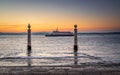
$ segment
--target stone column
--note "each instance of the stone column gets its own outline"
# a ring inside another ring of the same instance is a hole
[[[78,47],[77,42],[78,44],[77,33],[77,25],[75,23],[74,28],[74,51],[76,51],[77,53]]]
[[[30,50],[31,50],[31,28],[30,30],[31,27],[29,23],[28,26],[28,36],[27,40],[28,38],[27,49]]]

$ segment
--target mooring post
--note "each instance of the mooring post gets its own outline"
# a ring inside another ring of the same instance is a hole
[[[74,28],[74,50],[76,53],[78,49],[77,40],[78,42],[77,35],[77,25],[75,23]]]
[[[28,26],[28,39],[27,48],[30,52],[31,50],[31,28],[30,30],[31,27],[29,23]]]

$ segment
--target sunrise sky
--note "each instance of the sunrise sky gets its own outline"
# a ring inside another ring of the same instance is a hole
[[[55,30],[57,27],[62,31],[73,31],[73,25],[76,24],[78,25],[79,32],[97,32],[116,31],[120,31],[120,0],[0,0],[0,32],[26,32],[28,23],[30,23],[32,27],[32,32],[46,32]]]

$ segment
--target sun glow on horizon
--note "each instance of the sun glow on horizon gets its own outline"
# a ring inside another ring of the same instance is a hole
[[[32,32],[50,32],[54,30],[58,27],[60,31],[73,31],[74,27],[74,23],[78,25],[78,31],[82,32],[87,31],[87,32],[94,31],[100,31],[98,32],[105,31],[120,31],[120,17],[118,12],[120,12],[119,7],[118,7],[120,4],[117,5],[118,1],[117,3],[113,0],[112,2],[113,6],[109,1],[109,0],[104,1],[100,0],[100,1],[98,0],[91,2],[84,0],[69,0],[69,2],[66,0],[54,1],[56,0],[40,0],[36,1],[29,0],[31,1],[23,0],[18,1],[16,0],[6,1],[2,0],[4,1],[0,1],[0,23],[0,32],[26,32],[28,23],[30,23],[32,28]],[[113,8],[115,9],[112,9]]]

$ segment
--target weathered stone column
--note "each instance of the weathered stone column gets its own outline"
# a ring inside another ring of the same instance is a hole
[[[74,51],[76,51],[77,53],[78,47],[77,42],[78,44],[77,33],[77,25],[75,23],[74,28]]]
[[[27,43],[27,54],[28,58],[27,61],[28,67],[31,67],[31,58],[30,60],[31,53],[31,28],[30,30],[31,27],[29,23],[28,26],[28,30]]]
[[[31,27],[29,23],[28,26],[28,38],[27,49],[30,50],[31,50],[31,28],[30,30]]]

